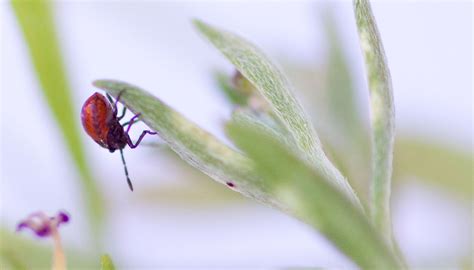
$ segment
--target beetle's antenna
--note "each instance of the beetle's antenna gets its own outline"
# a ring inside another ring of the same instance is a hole
[[[121,148],[120,151],[122,161],[124,168],[125,174],[127,181],[128,184],[131,191],[133,191],[133,186],[129,177],[127,166],[124,158],[123,151]]]

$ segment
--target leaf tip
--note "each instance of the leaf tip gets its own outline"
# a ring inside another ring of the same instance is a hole
[[[202,21],[202,20],[195,18],[193,18],[192,21],[193,25],[201,32],[203,32],[210,27],[209,26],[209,25]]]
[[[197,19],[193,19],[192,22],[193,24],[199,32],[212,41],[212,37],[217,35],[218,33],[217,29],[214,27],[206,23],[201,20]]]
[[[103,79],[100,79],[92,81],[92,85],[98,88],[99,88],[103,89],[108,87],[114,82],[113,80]]]
[[[97,79],[99,80],[94,80],[92,83],[92,85],[100,89],[105,90],[113,91],[114,90],[119,91],[123,88],[127,86],[131,86],[129,84],[122,81],[117,80],[105,79]]]
[[[193,24],[194,25],[199,28],[200,26],[204,24],[205,23],[201,20],[197,18],[192,18],[191,20]]]

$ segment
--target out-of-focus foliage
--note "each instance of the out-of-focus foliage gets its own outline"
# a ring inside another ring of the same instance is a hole
[[[115,267],[109,255],[103,255],[101,258],[101,270],[115,270]]]
[[[12,6],[22,30],[30,53],[32,62],[36,72],[37,77],[46,100],[53,116],[61,130],[72,157],[81,176],[80,181],[82,186],[83,200],[87,207],[90,217],[90,221],[95,232],[98,233],[99,227],[104,215],[104,209],[101,195],[88,167],[78,129],[78,121],[79,117],[74,109],[70,87],[61,55],[53,19],[52,9],[49,1],[36,0],[32,1],[13,0]]]
[[[336,29],[337,27],[331,12],[329,10],[323,15],[326,39],[328,43],[327,56],[327,65],[325,70],[325,89],[315,89],[312,91],[327,91],[326,97],[323,101],[327,103],[325,107],[329,110],[328,115],[328,122],[332,124],[335,134],[341,134],[349,143],[343,146],[348,147],[360,150],[360,142],[365,134],[361,119],[360,113],[357,107],[356,99],[356,95],[349,67],[344,53],[343,48],[339,34]],[[316,101],[310,100],[314,103]]]
[[[44,243],[40,244],[36,241],[31,240],[21,235],[9,232],[9,230],[1,227],[0,232],[0,238],[2,243],[0,245],[0,269],[22,270],[25,269],[47,269],[51,268],[52,250],[52,244],[47,241],[48,239],[44,239]],[[97,267],[97,263],[93,261],[92,257],[87,256],[76,250],[68,249],[66,253],[69,269],[92,269]]]
[[[473,191],[472,186],[472,178],[473,160],[472,155],[467,152],[456,150],[449,146],[424,140],[413,138],[405,138],[401,137],[395,142],[394,178],[402,180],[417,179],[427,184],[431,184],[460,195],[466,199],[472,198]]]

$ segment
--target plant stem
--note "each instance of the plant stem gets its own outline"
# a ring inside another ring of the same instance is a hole
[[[63,247],[62,247],[60,235],[57,229],[58,228],[53,228],[52,231],[52,236],[54,244],[53,259],[53,261],[52,270],[66,270],[66,259],[64,253]]]

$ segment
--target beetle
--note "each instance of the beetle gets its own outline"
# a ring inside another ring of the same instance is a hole
[[[112,153],[119,149],[128,185],[131,191],[133,191],[133,186],[129,177],[128,171],[122,150],[128,145],[132,149],[136,148],[147,134],[154,135],[158,133],[148,130],[144,130],[138,139],[136,143],[133,143],[129,135],[129,131],[134,123],[138,122],[138,118],[140,117],[140,113],[133,116],[130,120],[123,124],[120,123],[126,113],[126,107],[124,107],[120,116],[118,116],[118,108],[117,106],[123,91],[121,91],[114,102],[111,96],[107,93],[105,98],[105,96],[97,92],[90,96],[83,105],[81,112],[81,116],[82,124],[87,134],[98,144],[102,147],[107,149]]]

